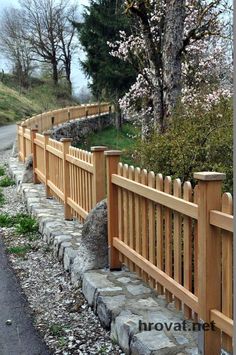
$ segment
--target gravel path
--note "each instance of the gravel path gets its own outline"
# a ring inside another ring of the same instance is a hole
[[[84,298],[80,289],[73,287],[70,283],[68,275],[63,269],[62,265],[55,259],[49,247],[41,238],[37,233],[32,236],[22,236],[16,235],[14,228],[3,228],[4,241],[7,248],[23,246],[28,246],[29,250],[24,256],[18,256],[15,254],[9,254],[10,263],[17,274],[22,288],[28,300],[30,308],[34,317],[34,325],[41,333],[46,343],[52,350],[52,354],[61,354],[65,355],[74,354],[110,354],[117,355],[122,353],[118,346],[111,341],[109,334],[101,326],[98,320]],[[6,201],[5,205],[0,209],[0,213],[6,212],[13,215],[19,212],[25,212],[25,208],[17,195],[15,186],[11,187],[7,187],[3,189]],[[7,162],[10,155],[10,151],[0,152],[0,166]]]

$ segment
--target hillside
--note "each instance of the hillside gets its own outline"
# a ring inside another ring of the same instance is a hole
[[[32,79],[31,85],[29,89],[23,91],[18,88],[14,79],[11,75],[5,74],[4,77],[0,83],[0,125],[9,124],[20,120],[26,117],[32,116],[34,114],[57,108],[78,104],[79,103],[70,98],[66,89],[62,84],[56,89],[48,80]]]

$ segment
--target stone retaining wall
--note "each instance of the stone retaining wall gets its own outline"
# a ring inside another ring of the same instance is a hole
[[[169,330],[164,329],[160,330],[150,329],[139,331],[140,322],[159,324],[182,323],[184,314],[175,310],[172,304],[167,306],[163,297],[159,296],[135,274],[125,269],[120,271],[111,272],[107,269],[85,271],[82,275],[78,270],[79,261],[78,256],[78,251],[81,246],[83,225],[76,221],[64,221],[63,206],[54,199],[46,199],[45,189],[43,185],[35,185],[31,183],[21,183],[24,168],[23,164],[18,162],[16,158],[11,158],[9,163],[11,174],[17,182],[18,190],[30,213],[38,219],[40,231],[44,240],[53,247],[53,252],[63,264],[66,271],[70,274],[72,283],[80,284],[85,297],[105,328],[111,329],[111,338],[117,342],[126,354],[138,355],[177,354],[198,354],[196,343],[197,332],[187,331],[178,331],[173,328]],[[187,321],[187,330],[192,322]]]
[[[112,125],[113,124],[114,116],[113,114],[104,114],[99,116],[94,116],[70,121],[59,126],[57,126],[52,129],[52,133],[51,137],[56,140],[60,140],[62,138],[68,138],[66,137],[72,138],[72,144],[75,145],[82,143],[89,134],[96,132]]]

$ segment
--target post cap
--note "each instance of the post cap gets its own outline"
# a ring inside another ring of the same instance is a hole
[[[107,156],[119,156],[123,153],[119,150],[107,150],[109,151],[105,151],[104,154]]]
[[[91,152],[97,152],[104,151],[108,148],[105,146],[94,146],[90,148]]]
[[[38,132],[38,128],[31,128],[31,132]]]
[[[23,122],[21,125],[22,127],[26,128],[27,126],[28,125]]]
[[[213,172],[197,172],[195,173],[194,174],[194,178],[198,180],[205,181],[220,181],[225,180],[226,176],[227,175],[223,173]]]
[[[62,138],[61,137],[60,142],[64,143],[65,142],[72,142],[73,139],[71,138]]]
[[[50,136],[52,132],[50,131],[46,131],[42,133],[44,134],[42,135],[46,136]]]

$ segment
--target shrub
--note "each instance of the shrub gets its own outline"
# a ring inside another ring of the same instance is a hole
[[[3,206],[5,202],[5,198],[3,194],[2,190],[0,190],[0,207],[2,207]]]
[[[199,171],[216,171],[226,173],[226,180],[224,184],[224,190],[232,193],[233,187],[233,143],[232,100],[225,99],[215,106],[208,112],[202,110],[200,106],[197,108],[187,111],[183,108],[179,108],[172,119],[166,132],[162,135],[156,133],[147,141],[139,141],[136,148],[135,157],[139,164],[149,170],[165,175],[170,175],[175,178],[178,177],[183,181],[190,180],[194,185],[193,173]]]
[[[29,243],[28,245],[22,246],[16,246],[7,248],[6,250],[8,254],[12,254],[22,257],[24,257],[28,251],[29,252],[32,248],[32,247]]]
[[[10,216],[7,214],[0,214],[0,227],[5,227],[9,228],[11,227],[15,227],[16,233],[19,234],[30,235],[28,234],[36,233],[38,230],[38,223],[35,219],[28,215],[23,213],[19,213],[14,216]]]

